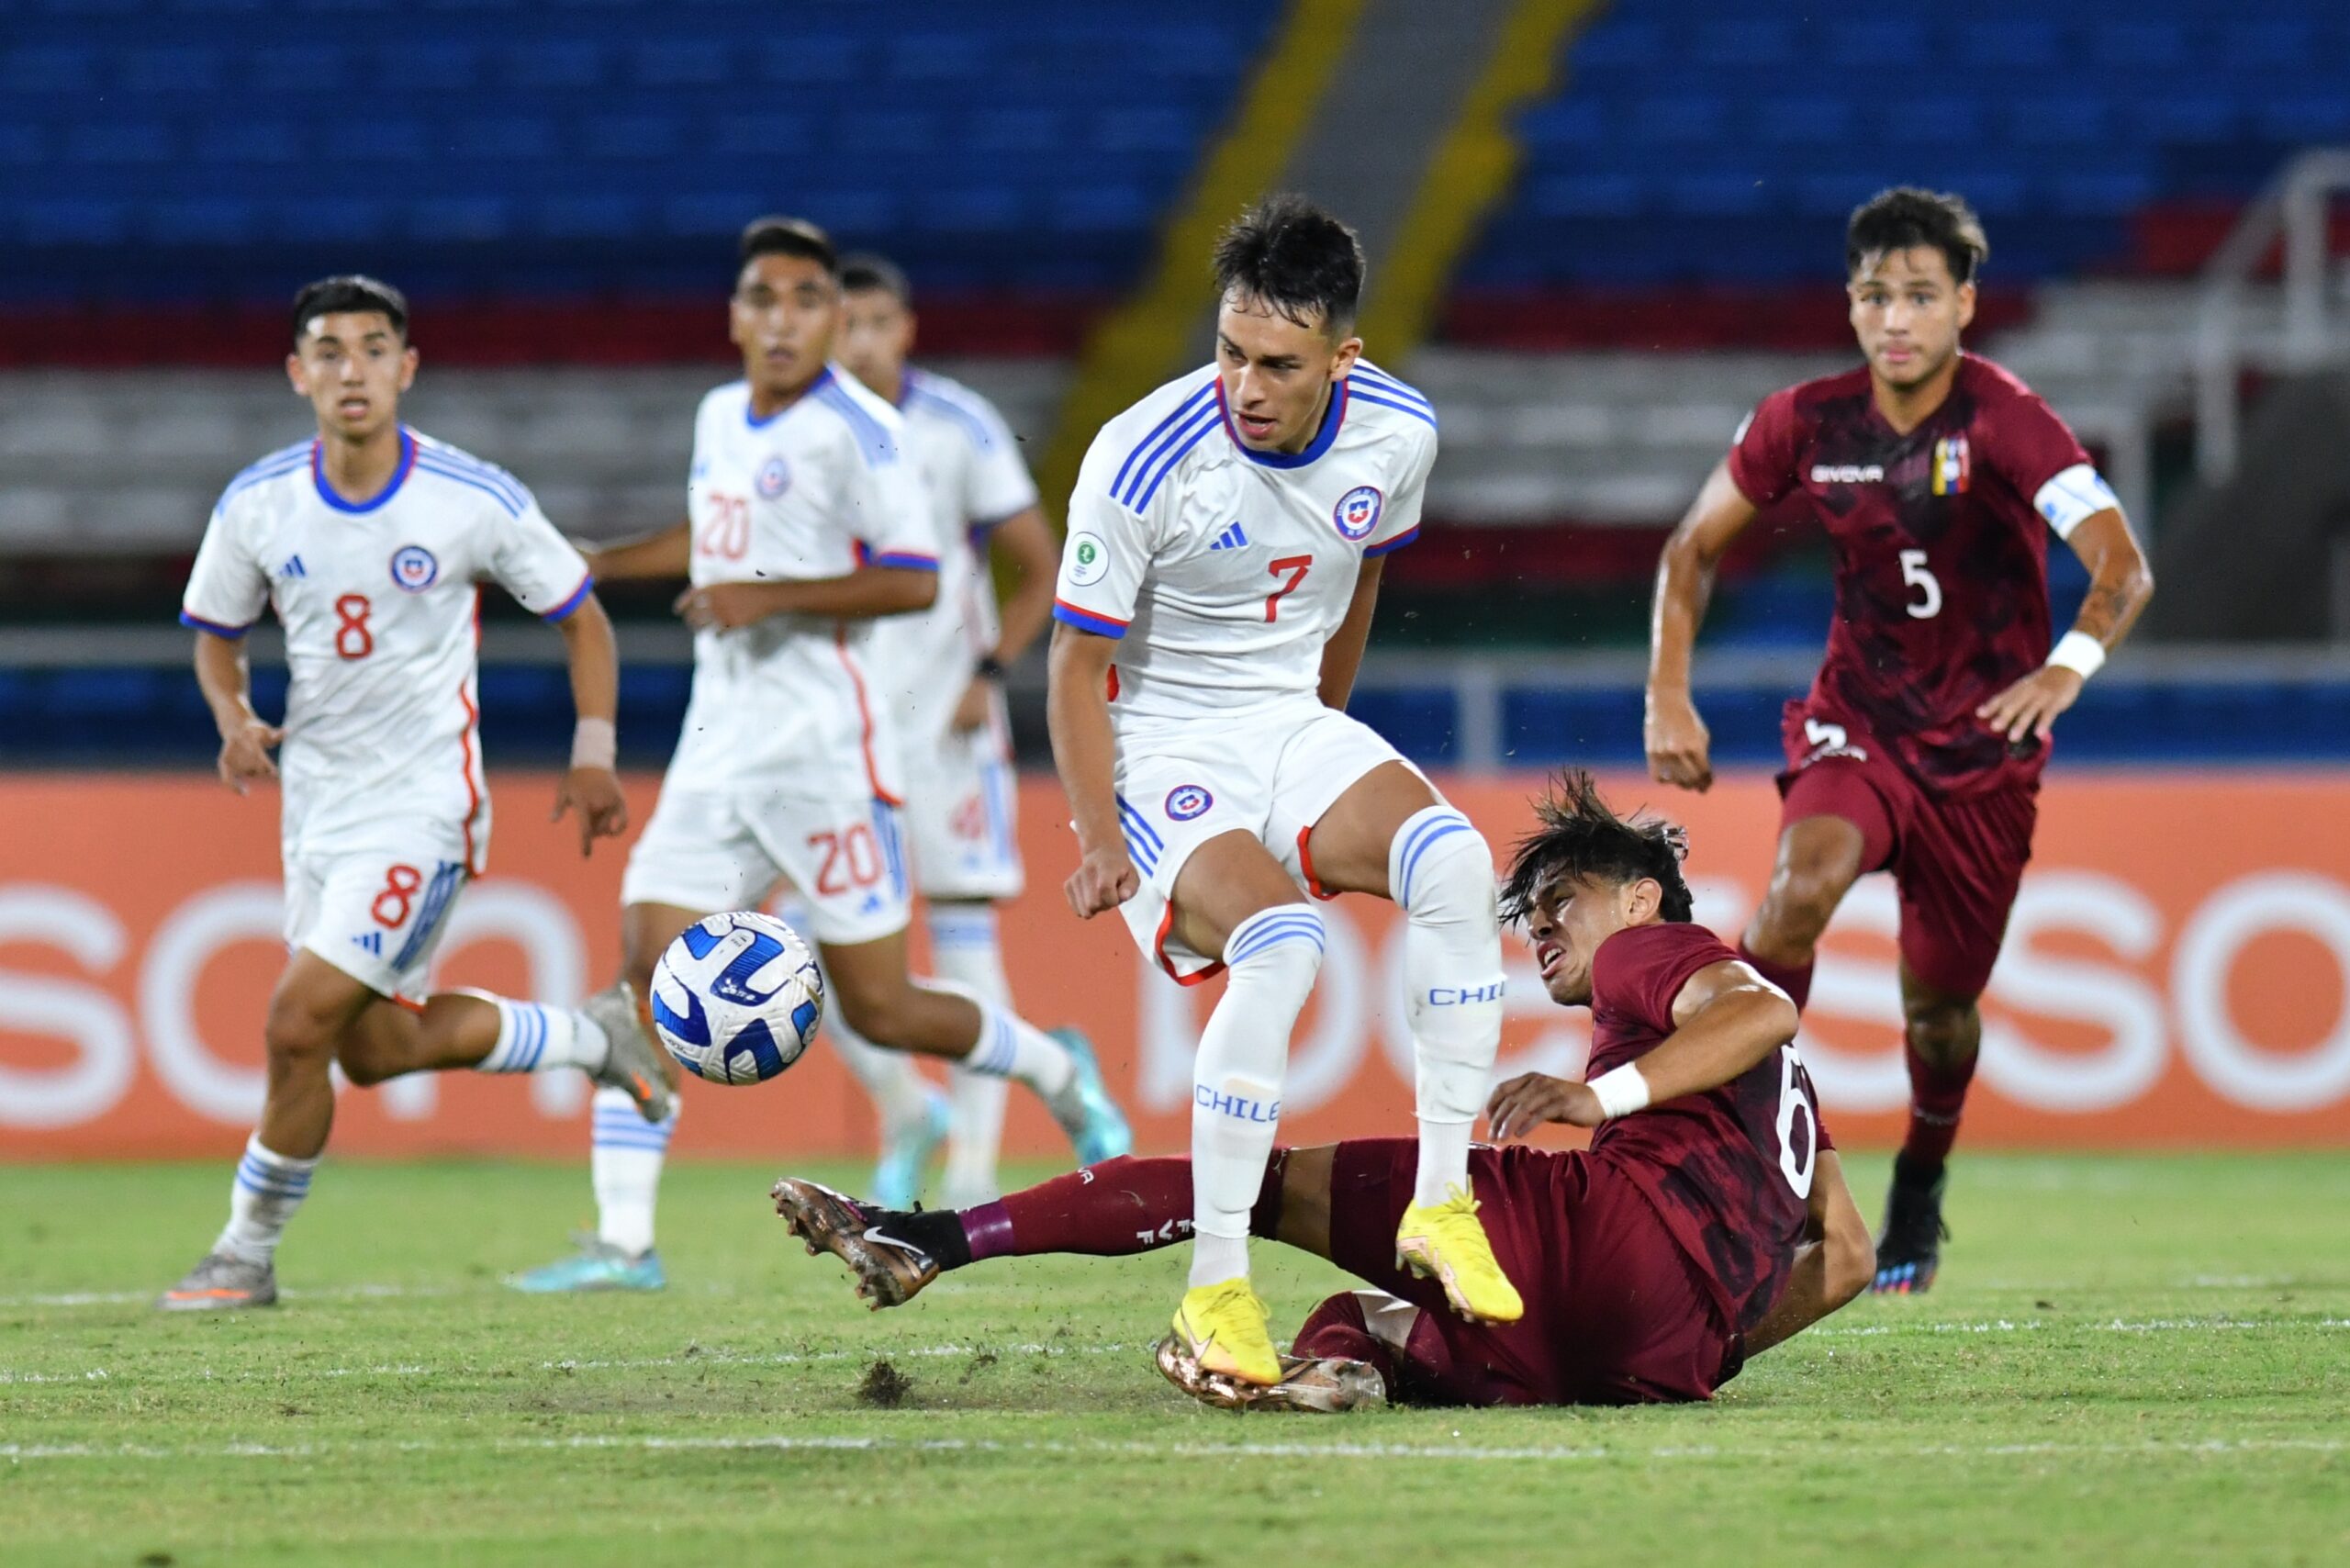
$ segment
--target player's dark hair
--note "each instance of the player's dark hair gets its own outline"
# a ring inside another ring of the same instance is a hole
[[[846,292],[878,291],[888,293],[909,310],[913,307],[910,283],[902,269],[884,256],[871,252],[858,252],[840,258],[838,272],[841,286]]]
[[[1689,845],[1684,828],[1639,812],[1628,819],[1618,816],[1604,801],[1591,774],[1580,768],[1561,772],[1533,804],[1539,828],[1518,842],[1502,890],[1500,910],[1508,923],[1527,921],[1544,890],[1561,878],[1624,885],[1644,879],[1655,879],[1662,890],[1661,913],[1667,922],[1685,923],[1693,919],[1693,898],[1682,870]]]
[[[299,289],[293,302],[291,317],[292,336],[297,346],[311,322],[324,313],[377,312],[386,316],[397,335],[405,342],[410,312],[405,296],[394,286],[365,274],[340,274],[313,281]]]
[[[1355,319],[1365,272],[1364,254],[1354,230],[1303,196],[1286,193],[1267,196],[1246,211],[1220,236],[1212,263],[1220,297],[1237,289],[1302,326],[1320,326],[1334,337],[1342,336]]]
[[[753,219],[743,230],[738,242],[738,266],[766,254],[781,254],[816,261],[829,274],[838,277],[839,260],[832,240],[822,228],[803,218],[773,215]]]
[[[1849,221],[1845,252],[1847,278],[1856,275],[1871,257],[1923,245],[1942,252],[1954,283],[1970,283],[1989,255],[1989,243],[1979,218],[1961,196],[1903,185],[1884,190],[1855,209]]]

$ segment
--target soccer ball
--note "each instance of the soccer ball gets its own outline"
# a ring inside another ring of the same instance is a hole
[[[685,929],[661,957],[653,974],[649,1011],[662,1046],[687,1071],[722,1085],[761,1082],[779,1075],[801,1056],[817,1031],[822,1009],[823,977],[807,944],[783,922],[761,912],[713,914]]]

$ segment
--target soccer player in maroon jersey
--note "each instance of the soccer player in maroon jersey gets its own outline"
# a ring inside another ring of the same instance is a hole
[[[1267,1388],[1205,1372],[1171,1336],[1158,1357],[1169,1379],[1207,1403],[1257,1408],[1336,1411],[1382,1400],[1453,1405],[1619,1404],[1706,1399],[1744,1363],[1857,1295],[1871,1277],[1872,1247],[1792,1042],[1798,1016],[1793,1003],[1711,933],[1692,924],[1682,830],[1657,821],[1617,818],[1581,772],[1536,804],[1541,829],[1518,846],[1504,894],[1506,914],[1526,926],[1552,1000],[1592,1008],[1595,1036],[1587,1082],[1526,1074],[1497,1088],[1486,1112],[1496,1140],[1522,1138],[1547,1121],[1595,1129],[1587,1152],[1478,1147],[1472,1177],[1497,1256],[1527,1297],[1522,1319],[1496,1326],[1451,1315],[1442,1287],[1395,1266],[1394,1229],[1413,1193],[1416,1143],[1392,1137],[1275,1152],[1251,1216],[1251,1231],[1326,1258],[1373,1286],[1325,1300],[1301,1327],[1280,1383]],[[1189,1160],[1121,1157],[965,1211],[884,1212],[804,1180],[778,1182],[775,1200],[796,1234],[848,1262],[875,1307],[901,1304],[943,1271],[1005,1254],[1134,1254],[1186,1240],[1192,1217]]]
[[[1708,733],[1690,698],[1691,651],[1722,554],[1760,512],[1791,501],[1820,521],[1834,546],[1836,613],[1812,691],[1785,707],[1782,832],[1768,892],[1743,937],[1741,956],[1802,1006],[1807,997],[1818,938],[1858,876],[1890,869],[1900,895],[1900,979],[1912,1105],[1878,1240],[1875,1290],[1925,1291],[1938,1265],[1946,1161],[1980,1045],[1979,997],[1993,968],[2029,851],[2052,727],[2136,620],[2153,592],[2151,570],[2115,498],[2065,422],[2011,374],[1958,346],[1975,308],[1975,276],[1989,250],[1980,222],[1959,196],[1902,187],[1884,192],[1853,212],[1845,242],[1850,316],[1866,364],[1772,394],[1752,412],[1666,546],[1656,586],[1644,740],[1657,779],[1700,791],[1711,783]],[[2052,530],[2085,561],[2093,580],[2073,628],[2052,647],[2045,553]]]

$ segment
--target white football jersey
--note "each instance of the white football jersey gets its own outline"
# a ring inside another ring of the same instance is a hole
[[[1322,648],[1345,617],[1363,558],[1400,548],[1416,534],[1438,442],[1434,409],[1419,392],[1360,360],[1331,398],[1322,426],[1305,451],[1293,454],[1250,451],[1232,430],[1214,366],[1168,384],[1106,425],[1089,449],[1073,495],[1057,589],[1056,619],[1122,641],[1114,671],[1113,717],[1222,717],[1317,691]]]
[[[1038,504],[1038,493],[1011,431],[994,406],[979,394],[948,378],[910,367],[904,371],[898,407],[904,421],[907,444],[928,497],[940,575],[937,602],[927,611],[882,619],[874,627],[873,663],[905,740],[918,746],[945,734],[977,659],[993,650],[1001,634],[997,601],[987,559],[987,535],[993,527]]]
[[[918,474],[903,455],[904,430],[897,410],[836,367],[828,367],[795,402],[762,421],[754,419],[746,383],[723,386],[706,395],[698,412],[688,496],[692,583],[812,580],[845,577],[863,562],[936,569],[937,541]],[[894,752],[883,696],[867,665],[875,621],[777,615],[743,627],[698,633],[692,695],[669,776],[699,787],[729,789],[741,784],[803,797],[897,800]]]
[[[542,618],[558,622],[576,610],[591,588],[583,559],[549,522],[528,490],[506,471],[403,427],[401,464],[385,490],[362,503],[341,498],[323,478],[316,440],[287,447],[248,467],[229,483],[212,514],[184,598],[183,622],[227,637],[241,637],[269,607],[284,626],[290,680],[282,751],[283,835],[288,852],[329,852],[399,836],[409,823],[436,823],[461,834],[470,869],[483,870],[490,819],[477,734],[477,583],[493,580]]]

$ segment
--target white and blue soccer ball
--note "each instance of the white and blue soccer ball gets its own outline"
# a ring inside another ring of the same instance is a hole
[[[757,1083],[778,1076],[800,1058],[817,1033],[822,1011],[823,977],[808,945],[785,923],[761,912],[713,914],[686,928],[661,956],[651,980],[650,1010],[656,1036],[673,1058],[694,1076],[721,1084]]]

